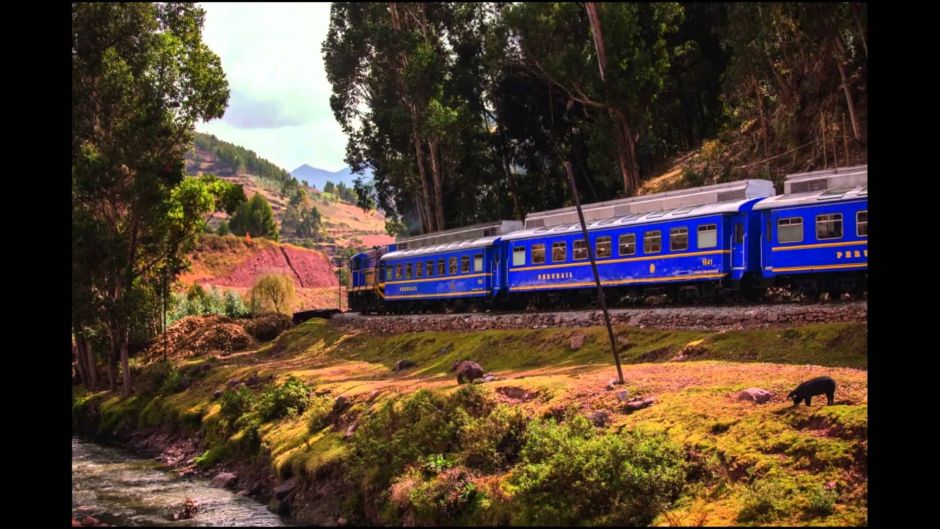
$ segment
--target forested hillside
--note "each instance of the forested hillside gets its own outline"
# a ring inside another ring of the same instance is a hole
[[[756,177],[779,180],[785,173],[866,162],[867,116],[867,10],[865,4],[531,3],[354,3],[334,2],[323,55],[333,91],[331,103],[336,118],[349,136],[346,162],[355,170],[372,167],[374,183],[358,187],[361,202],[377,204],[406,223],[413,232],[438,230],[497,218],[521,218],[527,212],[566,205],[569,199],[562,162],[570,160],[586,202],[634,195],[647,180],[680,162],[676,187]]]

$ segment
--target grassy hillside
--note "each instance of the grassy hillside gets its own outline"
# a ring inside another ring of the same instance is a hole
[[[284,193],[286,184],[292,185],[294,180],[289,173],[247,149],[218,139],[211,135],[196,133],[194,147],[186,156],[186,172],[193,175],[211,173],[243,186],[247,197],[260,193],[271,206],[279,226],[288,206],[288,198]],[[331,250],[337,247],[366,247],[388,244],[394,239],[386,234],[384,215],[378,211],[365,212],[353,204],[344,203],[302,184],[299,184],[320,213],[324,230],[328,243],[325,247]],[[212,227],[228,216],[223,213],[216,215]]]
[[[623,352],[625,387],[606,388],[614,374],[600,328],[404,334],[390,337],[338,332],[320,319],[301,324],[258,349],[221,358],[196,358],[175,366],[176,373],[193,373],[190,387],[144,392],[124,401],[105,392],[91,394],[78,390],[73,397],[74,415],[80,422],[98,416],[101,435],[167,423],[205,435],[205,451],[197,462],[206,469],[265,453],[279,481],[298,476],[306,486],[291,499],[291,515],[309,523],[332,524],[339,515],[355,524],[535,524],[547,504],[585,524],[627,523],[623,516],[655,525],[866,525],[867,385],[865,324],[816,324],[792,328],[719,332],[668,332],[651,329],[617,329],[632,345]],[[828,407],[817,398],[811,407],[791,407],[784,395],[804,379],[825,374],[837,380],[836,404]],[[449,366],[462,358],[472,358],[499,379],[459,390]],[[288,376],[310,385],[312,397],[301,397],[303,412],[271,420],[263,418],[278,395],[285,398],[297,387]],[[275,377],[273,383],[241,394],[257,411],[233,414],[235,391],[215,399],[214,394],[251,375]],[[754,385],[777,393],[771,402],[761,405],[736,399],[738,392]],[[654,405],[630,413],[616,394],[624,389],[632,397],[654,397]],[[601,478],[618,465],[621,449],[633,454],[636,475],[624,468]],[[568,337],[584,332],[585,346],[571,351]],[[595,429],[585,418],[607,413],[607,423]],[[395,373],[394,363],[407,357],[416,367]],[[695,355],[692,361],[670,362],[680,350]],[[144,368],[152,386],[158,364]],[[548,457],[539,447],[548,447],[565,457]],[[348,407],[335,404],[341,395]]]

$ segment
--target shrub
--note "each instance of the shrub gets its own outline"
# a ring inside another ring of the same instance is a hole
[[[246,323],[244,327],[247,332],[259,340],[266,341],[274,339],[283,331],[291,327],[293,323],[291,318],[283,314],[275,313],[268,313],[256,316]]]
[[[308,403],[307,421],[308,425],[308,431],[311,433],[317,433],[329,424],[329,420],[333,405],[333,400],[326,396],[314,396]]]
[[[835,510],[835,504],[837,496],[835,491],[818,484],[811,488],[807,497],[807,504],[804,509],[804,513],[807,518],[821,517],[831,515]]]
[[[391,500],[400,509],[411,512],[416,523],[420,525],[438,525],[451,524],[474,505],[478,495],[476,487],[466,469],[459,467],[445,469],[428,475],[414,468],[397,480],[392,486]]]
[[[226,290],[224,296],[223,302],[225,315],[232,318],[241,317],[247,315],[249,311],[240,295],[236,292],[232,290]]]
[[[223,421],[223,425],[227,433],[233,433],[238,424],[239,419],[250,412],[253,407],[253,394],[246,388],[243,387],[236,390],[227,389],[222,395],[221,402],[220,416]]]
[[[257,408],[259,418],[263,421],[277,420],[287,416],[293,416],[297,415],[305,410],[309,400],[309,386],[291,375],[283,384],[267,388],[258,399]]]
[[[294,302],[295,294],[293,282],[291,278],[285,275],[275,274],[267,274],[259,278],[249,292],[251,310],[252,314],[258,314],[266,312],[278,312],[289,313]]]
[[[536,421],[529,424],[525,445],[520,453],[520,471],[512,478],[518,489],[514,502],[519,501],[517,512],[521,522],[535,524],[648,525],[680,491],[685,481],[685,465],[682,450],[663,435],[652,435],[639,431],[616,434],[596,435],[592,424],[584,417],[578,416],[560,425],[552,419]]]
[[[753,481],[743,495],[743,506],[738,515],[738,521],[764,523],[773,521],[782,516],[788,514],[791,510],[790,496],[794,488],[781,480],[769,476]]]
[[[466,466],[490,473],[507,468],[516,462],[523,444],[528,420],[519,410],[500,404],[488,415],[470,420],[460,429],[459,442],[461,449],[460,457]]]
[[[164,383],[174,370],[171,363],[167,361],[160,360],[151,364],[141,371],[140,374],[134,377],[135,384],[137,393],[144,396],[151,396],[156,395],[162,391]]]
[[[420,390],[401,400],[387,402],[361,422],[352,438],[354,457],[359,472],[383,488],[391,481],[392,477],[401,473],[406,465],[430,454],[451,452],[456,441],[458,428],[448,414],[447,399],[426,390]]]

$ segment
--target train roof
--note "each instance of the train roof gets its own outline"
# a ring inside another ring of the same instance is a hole
[[[820,204],[830,201],[843,201],[861,199],[867,199],[868,195],[868,185],[851,188],[843,188],[829,189],[821,191],[815,191],[774,196],[762,200],[754,206],[754,210],[761,210],[786,207],[811,205]]]
[[[647,213],[609,217],[597,220],[587,224],[588,231],[633,225],[637,225],[717,214],[740,212],[745,205],[761,200],[760,198],[749,198],[742,200],[727,201],[694,206],[688,206],[664,210],[654,211]],[[541,236],[581,232],[580,221],[575,223],[521,230],[502,236],[503,240],[514,240]]]
[[[411,250],[401,250],[388,253],[382,256],[380,260],[392,259],[440,253],[450,251],[461,250],[491,246],[500,236],[491,236],[470,240],[466,240],[462,241],[423,247]]]
[[[582,210],[586,224],[613,218],[636,216],[664,211],[684,210],[688,208],[771,196],[775,195],[773,183],[767,180],[750,179],[663,192],[582,205]],[[551,210],[531,213],[525,216],[525,229],[549,228],[556,226],[580,223],[575,206]]]

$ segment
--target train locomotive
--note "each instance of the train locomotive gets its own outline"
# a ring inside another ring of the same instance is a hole
[[[394,244],[354,255],[350,260],[349,308],[364,313],[483,310],[488,309],[564,308],[580,306],[592,299],[596,288],[588,254],[590,244],[608,299],[628,302],[659,294],[680,302],[755,300],[778,288],[811,296],[826,292],[832,300],[845,294],[862,295],[867,287],[867,165],[787,176],[783,194],[777,195],[770,180],[748,180],[583,205],[588,234],[586,242],[574,207],[527,214],[525,221],[500,221],[400,239]]]

